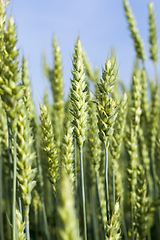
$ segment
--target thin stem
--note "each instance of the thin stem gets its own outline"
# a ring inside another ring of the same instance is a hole
[[[102,225],[103,235],[104,240],[106,239],[105,236],[105,230],[103,218],[102,208],[100,195],[99,188],[98,180],[98,176],[97,172],[95,172],[96,174],[96,184],[98,199],[98,201],[100,209],[101,221]]]
[[[131,234],[132,240],[136,239],[134,237],[134,212],[133,207],[134,209],[133,204],[131,201]]]
[[[12,208],[13,214],[12,212],[13,216],[12,216],[13,218],[13,240],[16,240],[17,238],[17,233],[16,218],[16,177],[17,163],[16,148],[16,142],[17,132],[15,129],[13,133],[14,137],[14,155],[13,170],[13,210]]]
[[[8,133],[8,150],[9,156],[8,160],[9,166],[9,187],[5,188],[9,190],[8,192],[7,190],[7,196],[8,196],[7,200],[7,204],[8,216],[11,218],[9,219],[13,219],[12,214],[12,208],[9,207],[12,206],[13,201],[12,197],[13,199],[12,192],[12,183],[13,175],[12,166],[13,162],[12,157],[12,129],[10,120],[7,114],[7,111],[6,114],[7,119]],[[9,233],[11,228],[10,229],[9,224],[7,224],[7,233]],[[13,234],[13,229],[12,227],[11,234]]]
[[[78,182],[77,184],[78,181],[77,180],[77,157],[76,148],[77,144],[76,141],[76,137],[74,137],[74,162],[75,176],[75,189],[77,193]]]
[[[75,135],[74,137],[74,162],[75,176],[75,188],[76,198],[75,203],[77,218],[77,224],[78,234],[77,238],[79,235],[79,226],[78,215],[79,217],[78,210],[78,201],[79,203],[78,194],[78,183],[77,168],[77,155],[76,151],[77,143]]]
[[[106,143],[104,143],[105,151],[105,187],[106,203],[106,209],[108,222],[110,223],[110,209],[109,194],[108,179],[108,147],[106,147]]]
[[[29,227],[29,215],[28,215],[25,217],[26,221],[26,240],[30,240],[30,236]],[[28,209],[28,206],[27,207]]]
[[[37,212],[39,211],[35,211],[35,240],[38,240],[38,213]]]
[[[116,202],[115,197],[115,174],[114,165],[114,161],[116,161],[114,158],[113,163],[113,210]]]
[[[59,230],[60,228],[60,220],[58,210],[58,200],[57,196],[55,196],[56,210],[57,220],[57,224]],[[61,239],[59,234],[58,231],[56,232],[57,238],[59,240]]]
[[[82,198],[82,213],[84,233],[84,240],[87,240],[87,230],[86,215],[85,199],[84,179],[84,175],[83,162],[83,154],[82,147],[79,147],[80,159],[80,178],[81,182]]]
[[[8,131],[8,144],[9,158],[9,164],[10,178],[10,189],[12,189],[12,184],[11,180],[13,176],[12,167],[13,160],[12,159],[12,129],[10,120],[6,112],[7,119]]]

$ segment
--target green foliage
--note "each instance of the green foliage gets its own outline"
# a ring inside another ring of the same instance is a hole
[[[115,50],[111,51],[101,75],[98,67],[93,69],[83,48],[79,36],[75,47],[72,61],[73,67],[70,93],[67,100],[64,100],[64,84],[62,62],[60,48],[55,37],[53,38],[54,60],[54,67],[50,69],[45,58],[43,64],[45,75],[50,81],[53,97],[53,105],[49,101],[48,91],[44,98],[44,105],[40,105],[40,121],[37,120],[34,106],[27,62],[23,56],[21,69],[19,66],[19,52],[16,48],[17,42],[16,28],[13,17],[10,17],[7,23],[6,9],[9,1],[0,0],[0,137],[0,239],[14,240],[47,239],[64,240],[91,239],[96,240],[117,239],[146,240],[159,239],[160,213],[159,209],[160,201],[160,125],[160,106],[157,63],[158,59],[157,28],[155,21],[155,13],[153,3],[149,4],[150,57],[153,61],[156,72],[155,79],[149,81],[145,64],[145,52],[142,40],[136,26],[136,21],[127,0],[123,0],[125,12],[133,40],[136,53],[136,59],[132,76],[131,88],[127,91],[118,74]],[[90,91],[91,80],[95,87],[95,92]],[[140,64],[140,58],[143,64],[141,69]]]

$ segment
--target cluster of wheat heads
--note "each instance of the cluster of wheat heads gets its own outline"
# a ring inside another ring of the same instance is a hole
[[[111,239],[116,240],[120,239],[143,240],[160,239],[160,166],[159,162],[160,156],[160,132],[159,122],[160,118],[159,93],[159,85],[157,69],[158,56],[157,35],[153,2],[149,4],[149,32],[150,54],[155,70],[155,80],[148,79],[145,63],[146,56],[144,46],[128,1],[123,0],[124,9],[136,52],[136,61],[132,75],[131,89],[126,90],[119,77],[115,50],[111,51],[106,61],[101,75],[97,69],[93,69],[82,46],[79,36],[77,40],[72,59],[72,72],[71,87],[68,99],[64,101],[64,86],[62,60],[60,47],[56,38],[53,38],[54,60],[54,67],[51,69],[44,57],[43,65],[45,74],[50,82],[54,101],[51,105],[49,101],[47,91],[40,109],[40,116],[38,120],[33,101],[27,62],[23,56],[21,67],[19,69],[19,52],[16,48],[17,38],[13,16],[6,23],[6,11],[9,1],[0,0],[0,153],[0,240],[42,239],[69,240],[87,239],[100,240]],[[94,93],[90,89],[91,84],[95,86]]]

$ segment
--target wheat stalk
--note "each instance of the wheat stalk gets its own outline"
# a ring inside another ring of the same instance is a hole
[[[99,136],[101,141],[104,143],[105,151],[105,180],[106,196],[107,202],[106,200],[106,205],[108,221],[110,221],[110,204],[109,200],[108,179],[108,154],[109,138],[113,133],[113,126],[115,122],[117,115],[117,108],[116,103],[112,98],[110,95],[113,91],[114,87],[114,84],[116,77],[114,73],[114,66],[115,62],[113,63],[110,59],[106,61],[105,68],[103,71],[102,75],[102,79],[100,79],[100,83],[97,83],[98,87],[98,91],[96,95],[96,99],[98,115],[97,114],[98,120]]]
[[[87,120],[88,115],[87,110],[87,94],[86,87],[87,87],[85,79],[85,74],[83,60],[83,51],[80,39],[78,37],[77,44],[75,47],[75,54],[73,54],[73,68],[74,68],[72,72],[73,76],[73,78],[71,81],[72,86],[70,96],[72,108],[71,107],[70,111],[74,118],[72,122],[74,126],[74,134],[77,140],[78,146],[79,146],[80,162],[80,173],[81,183],[82,197],[83,215],[83,226],[84,236],[85,240],[87,239],[87,235],[86,214],[85,198],[84,179],[83,158],[83,144],[85,140],[86,136]]]

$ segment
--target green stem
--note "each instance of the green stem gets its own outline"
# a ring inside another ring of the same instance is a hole
[[[132,200],[131,198],[131,239],[134,240],[135,239],[134,236],[134,213]]]
[[[60,229],[60,220],[58,210],[58,200],[57,196],[55,196],[56,210],[56,214],[57,218],[56,216],[57,224],[56,222],[57,225],[57,229]],[[56,231],[57,239],[60,240],[61,239],[60,235],[58,231]]]
[[[10,178],[10,189],[12,189],[12,184],[11,179],[13,178],[12,165],[13,162],[12,157],[12,129],[10,120],[6,112],[7,119],[8,131],[8,144],[9,158],[9,164]]]
[[[29,227],[29,215],[26,215],[25,219],[26,221],[26,240],[30,240],[30,236]],[[29,207],[28,205],[27,208]]]
[[[100,209],[101,220],[102,226],[103,236],[104,240],[106,239],[105,236],[105,228],[103,218],[102,208],[100,195],[99,188],[98,180],[98,176],[97,172],[95,172],[96,174],[96,184],[98,199],[98,201]]]
[[[84,176],[83,161],[83,154],[82,147],[79,147],[80,159],[80,177],[81,183],[82,199],[82,213],[84,233],[84,240],[87,240],[87,229],[86,214],[85,200],[85,196],[84,181]]]
[[[114,158],[113,163],[113,210],[116,202],[115,197],[115,174],[114,165],[114,161],[116,161]]]
[[[78,215],[79,217],[78,210],[78,201],[79,203],[78,194],[78,183],[77,168],[77,155],[76,150],[77,144],[76,137],[74,137],[74,162],[75,176],[75,188],[76,198],[75,203],[77,218],[77,223],[78,235],[79,237],[79,226]]]
[[[107,219],[110,224],[110,206],[109,197],[109,193],[108,178],[108,147],[106,147],[106,143],[104,143],[105,151],[105,189],[106,201],[106,205]]]
[[[77,157],[76,148],[77,144],[76,141],[76,137],[74,137],[74,161],[75,175],[75,185],[76,193],[78,188],[77,174]]]
[[[39,211],[35,211],[35,240],[38,240],[38,213],[37,212]]]
[[[17,158],[16,154],[17,156],[16,149],[16,144],[17,130],[14,130],[13,134],[14,136],[14,155],[13,170],[13,207],[12,212],[13,216],[12,214],[13,222],[13,240],[17,240],[17,233],[16,218],[16,178],[17,162]]]
[[[9,156],[8,160],[9,166],[9,183],[8,194],[9,198],[7,200],[7,206],[12,206],[12,207],[11,208],[7,208],[8,210],[10,220],[11,222],[11,218],[13,222],[12,210],[13,205],[12,205],[13,203],[12,187],[13,171],[12,166],[13,162],[12,149],[12,131],[11,122],[8,116],[7,111],[6,114],[7,119],[8,133],[8,150]],[[8,230],[10,229],[9,225],[7,223],[7,229],[8,227],[7,231]],[[13,228],[11,228],[12,229],[11,231],[11,235],[13,235]],[[8,233],[8,231],[6,232]]]

